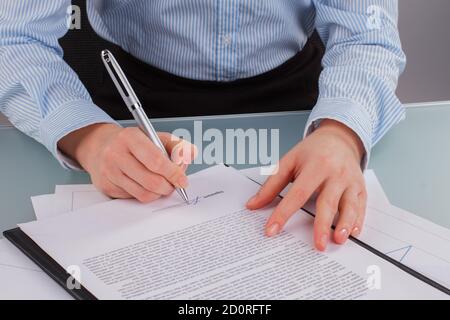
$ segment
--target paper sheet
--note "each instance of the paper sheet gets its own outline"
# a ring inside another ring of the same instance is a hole
[[[52,279],[48,276],[36,265],[24,255],[6,239],[0,239],[0,300],[13,300],[17,299],[24,300],[66,300],[73,298]]]
[[[391,205],[373,170],[366,170],[365,179],[368,192],[368,204],[363,232],[359,239],[404,264],[445,286],[450,288],[450,230],[435,224],[416,215]],[[246,176],[263,184],[267,176],[261,176],[259,168],[252,168],[242,171]],[[314,203],[310,202],[305,206],[310,212],[315,212]],[[288,190],[284,189],[282,196]]]
[[[312,216],[301,212],[292,218],[284,233],[273,239],[265,238],[263,231],[265,221],[273,210],[273,206],[255,213],[244,210],[245,202],[258,189],[257,185],[229,168],[217,166],[191,176],[190,193],[195,196],[189,206],[182,203],[175,195],[144,206],[132,200],[114,200],[44,220],[21,225],[22,229],[63,266],[76,265],[80,267],[81,283],[99,298],[189,298],[259,299],[268,298],[382,298],[386,299],[393,298],[449,298],[446,295],[410,275],[352,242],[343,247],[331,244],[326,254],[314,251],[312,244]],[[366,272],[374,267],[380,271],[380,286],[375,290],[369,290],[365,282],[372,276]]]
[[[90,206],[102,202],[110,201],[111,199],[95,189],[93,186],[87,185],[69,185],[62,188],[57,188],[57,193],[53,194],[37,196],[31,198],[34,211],[37,219],[40,220],[55,216],[70,211],[72,211]]]

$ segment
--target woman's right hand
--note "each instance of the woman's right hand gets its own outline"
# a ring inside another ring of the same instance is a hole
[[[113,198],[135,198],[141,202],[147,203],[172,193],[175,187],[187,188],[189,182],[184,171],[196,156],[195,146],[168,133],[157,133],[171,158],[167,158],[162,152],[140,129],[135,127],[123,128],[114,124],[95,124],[73,132],[61,139],[58,145],[59,149],[68,156],[75,160],[90,174],[92,182],[100,191]]]

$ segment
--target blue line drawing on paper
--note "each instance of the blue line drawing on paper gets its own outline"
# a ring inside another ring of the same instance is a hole
[[[398,252],[403,251],[404,251],[402,256],[400,257],[399,262],[402,262],[411,250],[412,249],[412,245],[410,245],[384,253],[387,255]]]

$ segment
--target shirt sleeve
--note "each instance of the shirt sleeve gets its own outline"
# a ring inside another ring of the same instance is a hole
[[[94,123],[114,123],[115,121],[93,103],[87,91],[74,71],[64,62],[62,50],[57,40],[64,36],[68,30],[67,21],[67,13],[72,1],[68,0],[0,0],[0,109],[18,129],[42,143],[59,161],[65,168],[76,168],[77,164],[62,155],[56,146],[59,140],[71,132]]]
[[[390,128],[405,117],[405,110],[395,94],[398,78],[405,66],[406,59],[402,49],[397,27],[398,13],[398,0],[313,0],[316,8],[316,28],[326,47],[326,51],[322,63],[323,69],[319,82],[319,98],[308,120],[305,130],[305,136],[312,132],[320,123],[321,119],[332,119],[341,122],[349,127],[359,136],[363,143],[366,151],[363,167],[367,165],[371,149],[383,136]]]

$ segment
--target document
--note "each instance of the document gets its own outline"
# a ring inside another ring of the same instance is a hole
[[[433,280],[445,286],[450,289],[450,230],[409,212],[391,205],[373,170],[367,170],[364,175],[368,192],[368,201],[363,232],[359,237],[360,240],[405,265],[423,274]],[[246,176],[262,185],[268,176],[261,176],[259,168],[252,168],[242,171]],[[312,200],[304,208],[315,214],[315,205]],[[283,196],[289,187],[282,192]]]
[[[191,200],[187,205],[176,194],[146,205],[133,200],[117,200],[105,202],[43,220],[20,225],[21,229],[64,268],[79,267],[78,279],[90,292],[101,299],[449,299],[447,295],[418,279],[351,241],[345,246],[330,245],[326,253],[316,252],[312,244],[312,216],[301,210],[291,219],[283,233],[274,238],[264,237],[264,224],[279,199],[266,209],[250,212],[244,208],[247,200],[260,187],[231,168],[216,166],[191,176],[188,192]]]

